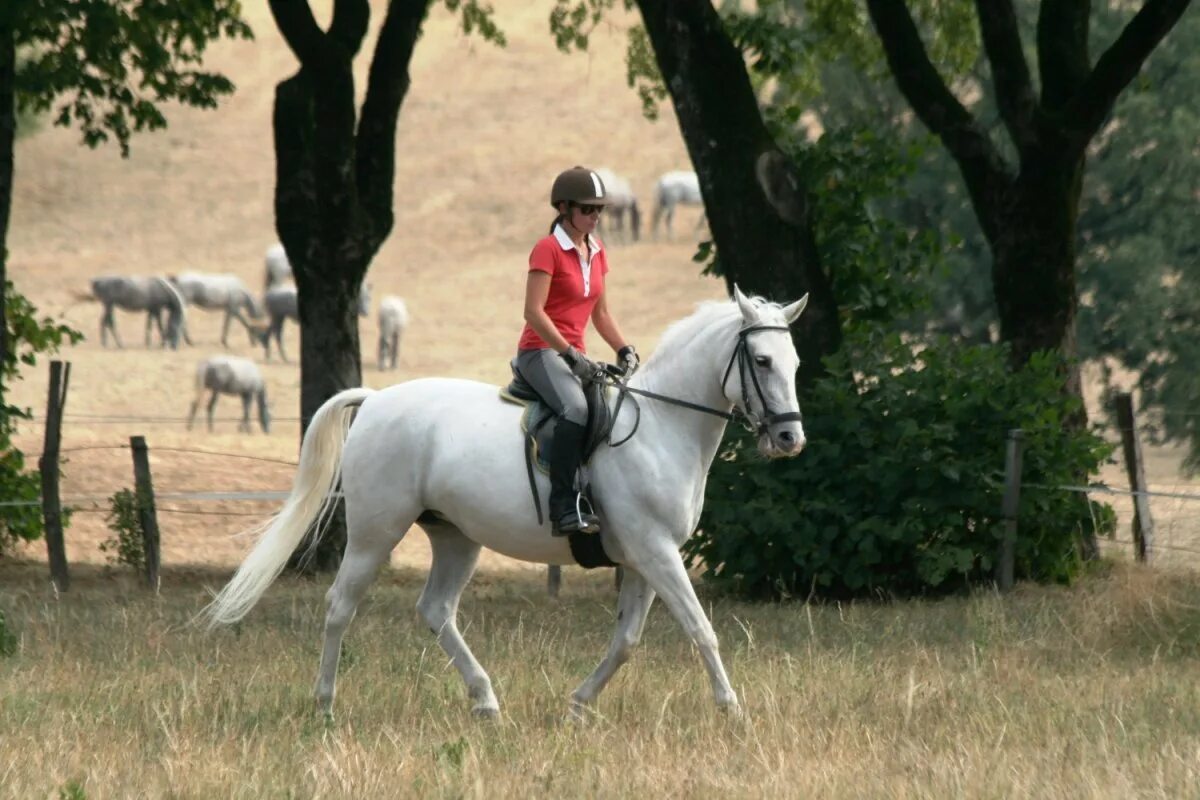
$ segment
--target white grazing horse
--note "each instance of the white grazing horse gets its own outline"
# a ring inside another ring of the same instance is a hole
[[[92,295],[104,305],[101,323],[100,337],[102,346],[107,346],[107,333],[111,333],[118,347],[123,347],[116,328],[113,311],[114,307],[132,311],[146,311],[145,344],[150,347],[152,324],[156,325],[162,346],[170,345],[173,349],[177,349],[181,337],[191,344],[187,336],[186,315],[186,302],[176,287],[165,277],[121,276],[99,276],[91,281]],[[164,309],[168,311],[168,321],[164,332],[162,313]]]
[[[663,174],[657,181],[655,192],[656,201],[652,221],[652,234],[657,235],[660,218],[666,217],[664,225],[668,238],[672,237],[672,223],[675,207],[680,204],[704,207],[697,174],[693,171],[674,171]],[[705,218],[703,210],[696,224],[697,232],[703,224]]]
[[[618,233],[622,239],[626,239],[624,220],[625,214],[629,213],[629,235],[636,243],[640,234],[640,213],[636,197],[628,180],[607,168],[599,168],[594,171],[601,179],[610,202],[600,218],[598,228],[604,235],[609,232],[611,219],[611,231],[615,238]]]
[[[276,242],[267,249],[265,256],[265,266],[264,291],[289,281],[292,277],[292,269],[286,251],[281,243]]]
[[[258,319],[263,314],[261,304],[237,276],[230,274],[214,274],[195,272],[185,272],[172,279],[181,294],[188,303],[199,308],[224,311],[224,317],[220,342],[224,346],[228,346],[227,339],[231,320],[236,319],[244,325],[251,336],[251,343],[255,341],[254,331],[247,318],[243,314],[243,309],[252,319]]]
[[[388,295],[381,298],[378,315],[379,338],[378,343],[378,367],[380,371],[387,369],[396,369],[397,365],[400,340],[409,323],[410,317],[406,304],[402,298],[392,295]]]
[[[522,451],[521,408],[501,400],[495,386],[464,380],[426,377],[383,389],[349,388],[330,398],[315,414],[306,433],[291,496],[268,523],[238,571],[202,613],[212,625],[242,620],[277,576],[312,525],[326,518],[337,498],[330,491],[341,485],[349,534],[343,560],[327,599],[328,605],[316,692],[319,709],[331,714],[342,637],[376,572],[415,521],[430,537],[433,565],[416,608],[465,681],[474,714],[498,715],[498,705],[491,682],[456,627],[458,602],[484,546],[515,559],[548,564],[574,564],[567,539],[552,536],[549,522],[537,523]],[[717,638],[691,583],[679,550],[700,519],[707,474],[735,408],[758,431],[758,451],[766,457],[795,456],[805,445],[794,384],[799,361],[788,328],[805,307],[807,296],[786,307],[749,299],[735,289],[735,301],[705,304],[666,331],[653,357],[629,383],[630,390],[657,394],[641,400],[641,423],[626,444],[599,448],[589,465],[605,551],[624,568],[615,634],[606,657],[572,695],[571,709],[578,715],[594,701],[639,640],[651,602],[659,594],[700,652],[718,706],[737,712],[739,703],[719,655]],[[627,401],[615,421],[614,442],[631,432],[636,411]],[[548,481],[539,475],[541,497],[549,495]]]
[[[239,426],[239,431],[249,433],[251,429],[250,408],[252,400],[257,400],[259,420],[264,433],[270,433],[270,417],[264,379],[257,364],[246,358],[224,355],[217,355],[199,362],[196,373],[195,386],[196,393],[188,417],[187,428],[191,429],[200,403],[206,390],[212,392],[207,408],[208,431],[213,431],[213,415],[219,395],[224,394],[240,396],[243,404],[243,418]]]

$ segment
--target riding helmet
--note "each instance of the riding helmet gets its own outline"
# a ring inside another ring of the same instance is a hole
[[[610,202],[607,190],[600,176],[594,171],[581,166],[576,166],[559,174],[553,182],[550,200],[552,207],[557,208],[559,203],[567,201],[579,204],[606,205]]]

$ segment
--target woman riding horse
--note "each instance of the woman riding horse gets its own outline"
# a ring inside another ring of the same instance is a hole
[[[626,341],[607,305],[604,286],[609,268],[605,249],[593,234],[604,206],[611,202],[601,178],[593,171],[578,165],[559,174],[552,185],[550,201],[557,214],[547,235],[536,243],[530,255],[524,306],[525,325],[518,344],[517,370],[559,418],[550,457],[550,517],[556,536],[576,532],[599,533],[599,518],[579,508],[574,481],[581,460],[588,410],[582,382],[593,379],[601,369],[586,354],[584,335],[589,316],[600,336],[616,351],[618,364],[630,375],[640,363],[635,348]]]

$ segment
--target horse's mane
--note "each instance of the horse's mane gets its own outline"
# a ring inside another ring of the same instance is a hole
[[[740,310],[734,300],[712,300],[699,303],[692,314],[673,323],[665,330],[647,365],[657,359],[661,353],[676,353],[686,344],[714,326],[736,318],[740,320]],[[754,305],[759,308],[776,306],[758,295],[749,298]]]

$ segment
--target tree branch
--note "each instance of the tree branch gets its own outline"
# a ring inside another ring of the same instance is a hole
[[[980,22],[983,42],[989,63],[999,111],[1012,139],[1020,152],[1024,152],[1036,142],[1036,132],[1033,124],[1037,103],[1022,46],[1017,18],[1011,0],[976,0],[975,4]]]
[[[987,228],[994,224],[1001,193],[1011,185],[1014,170],[1006,163],[977,121],[949,90],[931,62],[904,0],[866,0],[873,24],[882,43],[889,66],[900,90],[923,123],[941,140],[958,163],[986,234],[991,238],[997,232]]]
[[[377,42],[369,73],[367,88],[358,126],[356,168],[361,203],[368,217],[371,238],[380,243],[389,233],[394,222],[393,191],[395,164],[395,137],[399,111],[411,83],[408,67],[423,23],[433,0],[395,0],[390,5]]]
[[[325,35],[316,22],[307,0],[270,0],[269,6],[277,26],[287,44],[296,56],[302,66],[314,65],[319,56]]]
[[[1037,25],[1037,43],[1040,77],[1042,85],[1042,108],[1052,111],[1060,109],[1078,89],[1086,78],[1089,69],[1088,40],[1090,9],[1090,0],[1043,0],[1040,7]]]
[[[367,31],[370,17],[370,6],[368,0],[336,0],[331,24],[328,32],[329,38],[337,42],[348,51],[351,61],[357,55]]]
[[[1110,113],[1117,98],[1138,73],[1149,55],[1175,25],[1192,0],[1147,0],[1143,6],[1128,24],[1114,43],[1102,54],[1095,67],[1064,108],[1064,122],[1074,132],[1077,144],[1084,146],[1093,137]]]

